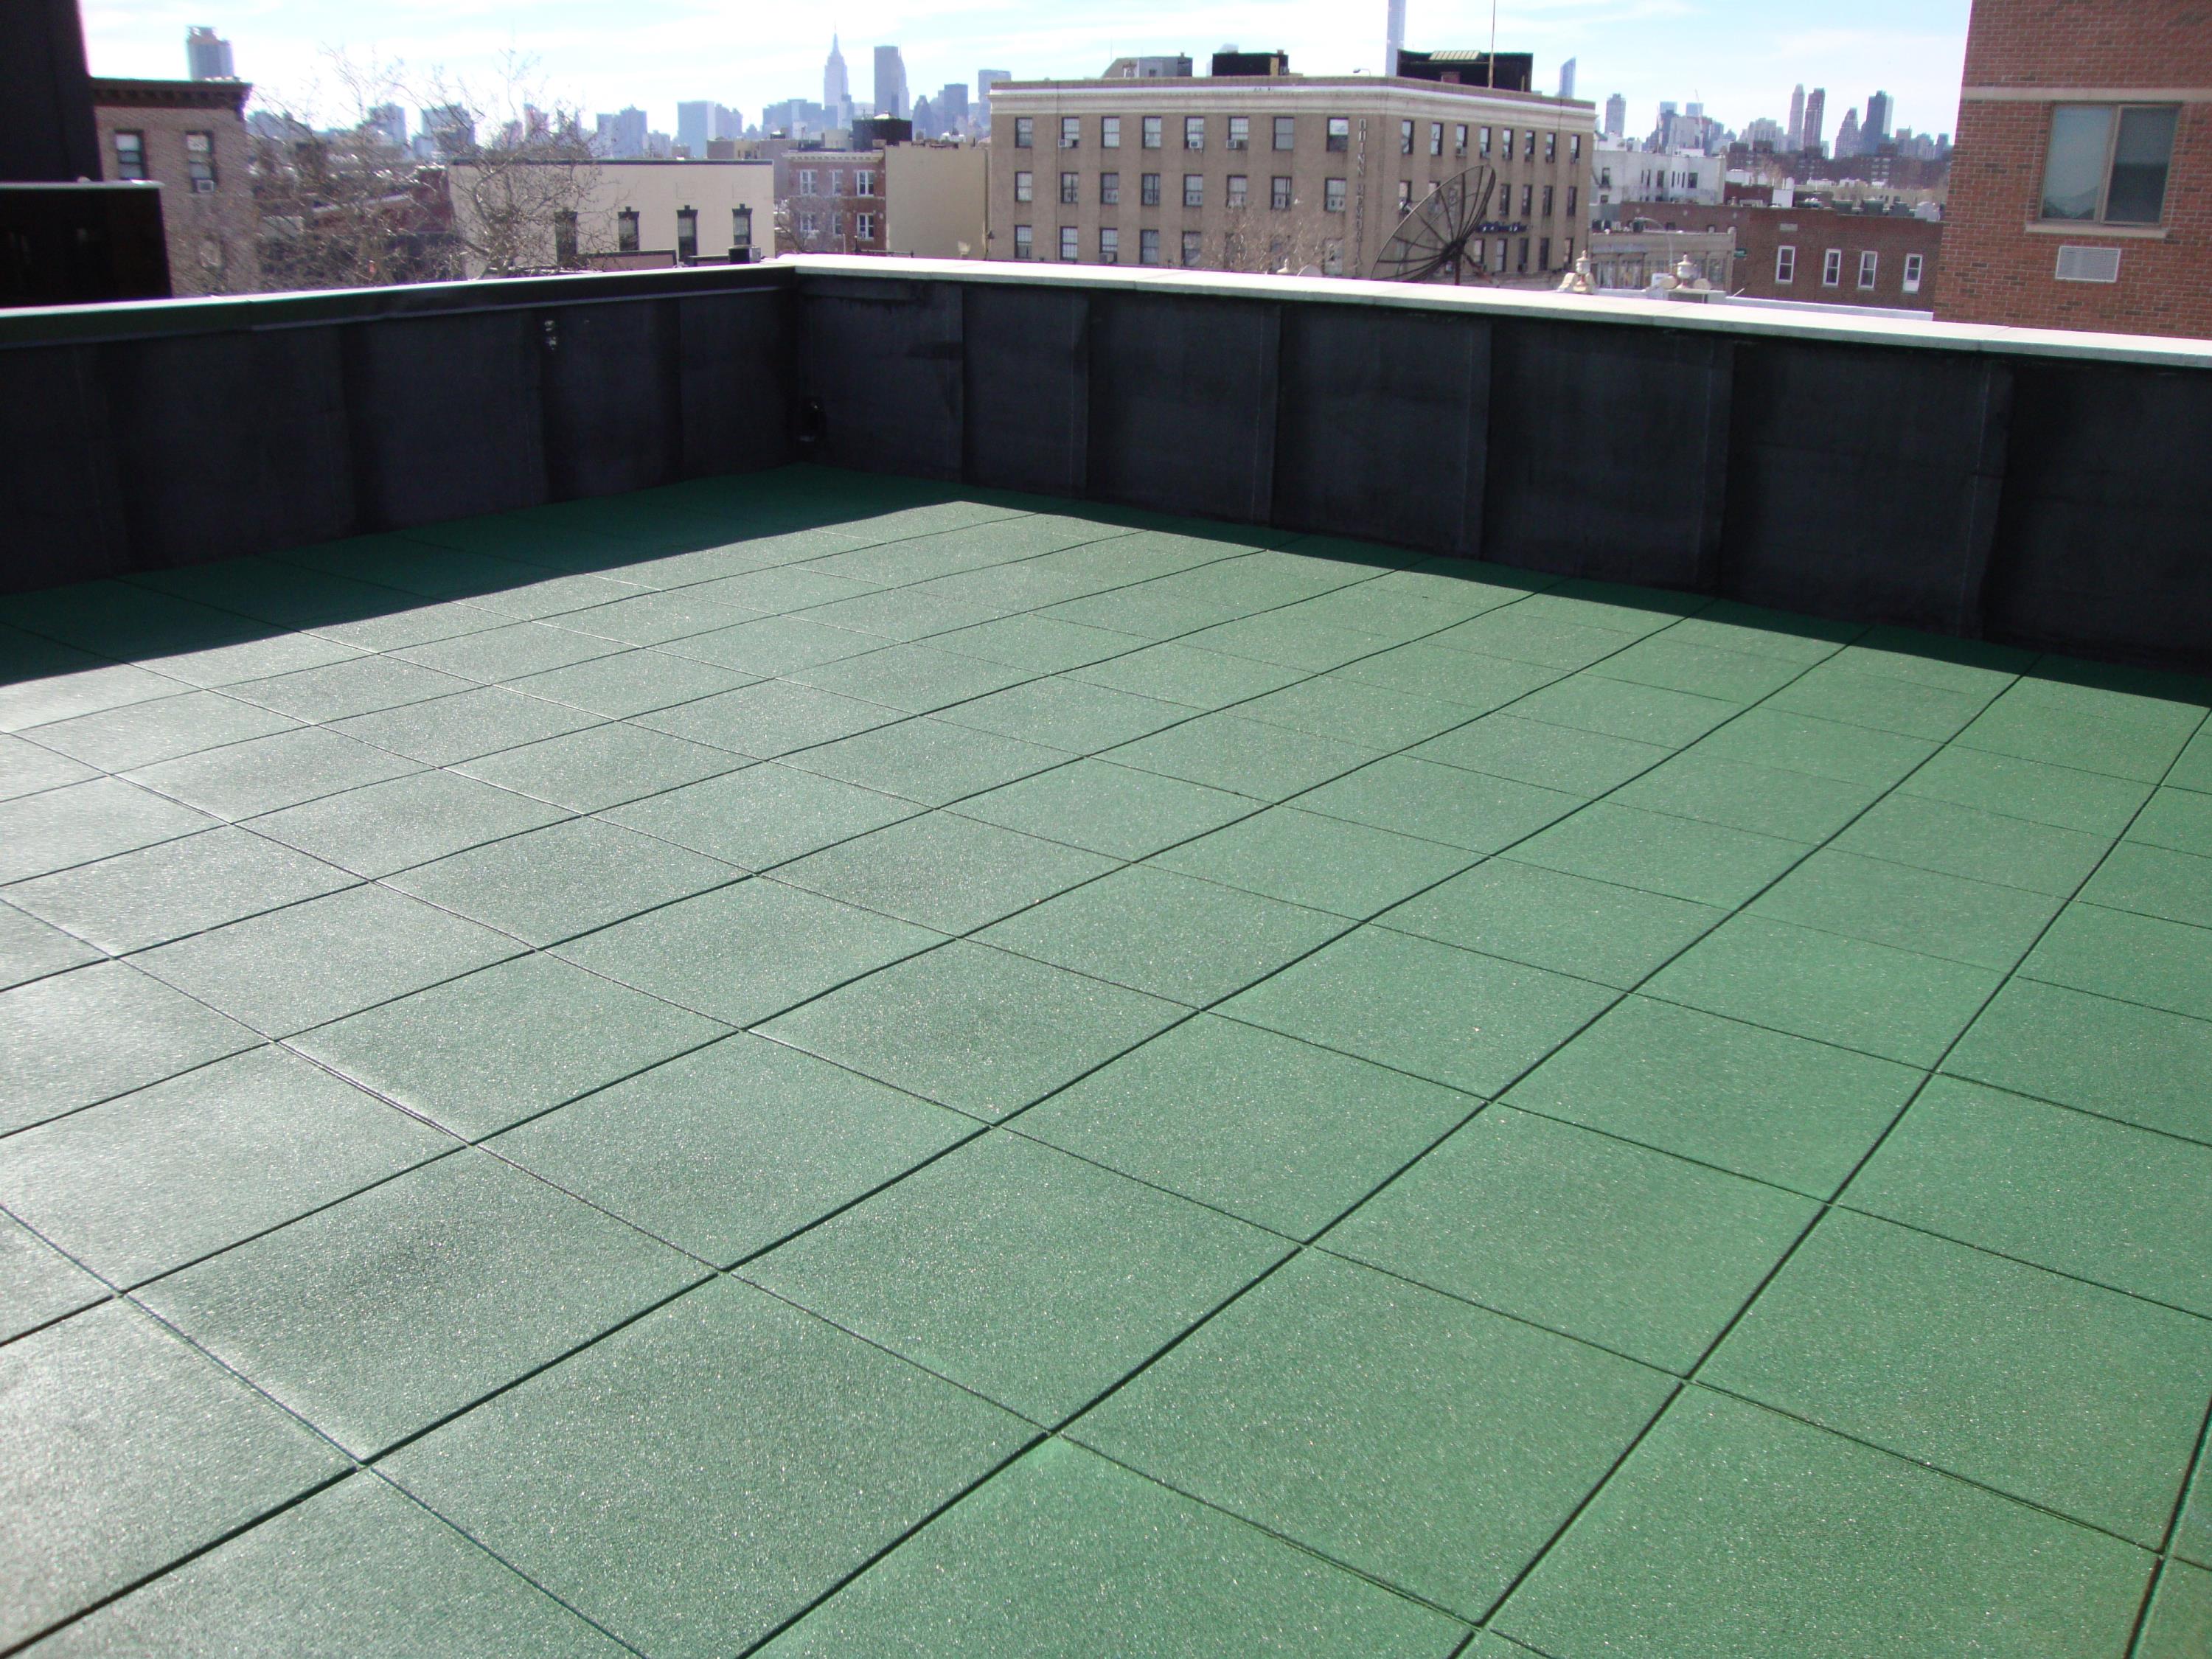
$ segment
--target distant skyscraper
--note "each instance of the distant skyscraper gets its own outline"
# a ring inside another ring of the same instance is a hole
[[[1801,143],[1802,149],[1818,153],[1823,150],[1822,133],[1825,121],[1825,88],[1814,88],[1806,99]]]
[[[375,106],[368,111],[362,128],[393,148],[404,150],[408,145],[408,125],[404,109],[395,104],[386,104]]]
[[[955,136],[964,131],[969,123],[970,102],[965,82],[945,84],[936,99],[935,103],[942,131],[948,136]]]
[[[1626,136],[1626,101],[1623,95],[1616,94],[1608,97],[1605,108],[1604,131],[1609,137],[1618,140]]]
[[[434,156],[446,157],[465,153],[476,144],[475,118],[464,106],[453,104],[428,106],[419,111],[418,153],[426,140]]]
[[[977,120],[988,130],[990,89],[995,83],[1012,79],[1011,71],[996,69],[978,70],[976,79]]]
[[[645,112],[633,106],[614,114],[601,113],[597,116],[595,148],[600,155],[612,159],[641,158],[647,154],[648,130]],[[428,115],[426,112],[425,125],[428,126]]]
[[[1406,0],[1387,0],[1386,18],[1386,41],[1383,73],[1387,76],[1395,76],[1398,71],[1399,55],[1403,45],[1405,29]]]
[[[686,149],[692,158],[703,159],[706,154],[706,146],[711,136],[711,118],[714,106],[708,100],[678,102],[675,143]]]
[[[190,79],[202,81],[235,78],[231,44],[217,35],[210,26],[189,26],[185,41]]]
[[[833,45],[824,67],[823,103],[831,122],[842,125],[846,118],[845,113],[851,100],[847,66],[841,52],[837,35],[833,32]]]
[[[1559,69],[1558,96],[1562,99],[1573,99],[1576,94],[1576,74],[1578,60],[1569,58]]]
[[[902,118],[910,116],[905,68],[897,46],[878,46],[874,52],[874,105],[876,115]]]
[[[1871,154],[1889,139],[1894,101],[1886,91],[1878,91],[1868,99],[1865,119],[1861,132],[1861,150]]]
[[[1835,143],[1834,155],[1838,159],[1845,159],[1856,155],[1861,151],[1861,132],[1856,107],[1848,109],[1838,128]]]
[[[1794,88],[1790,101],[1785,146],[1793,152],[1802,149],[1806,108],[1806,91],[1802,82]]]

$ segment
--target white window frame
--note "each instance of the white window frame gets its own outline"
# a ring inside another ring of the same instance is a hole
[[[1784,244],[1777,247],[1774,280],[1777,285],[1792,285],[1794,282],[1796,262],[1796,249],[1795,245]]]
[[[1920,292],[1923,283],[1925,263],[1924,255],[1914,252],[1905,256],[1902,285],[1902,291],[1908,295],[1916,295]]]
[[[1324,210],[1332,213],[1341,213],[1346,210],[1348,189],[1346,179],[1339,177],[1324,179]]]
[[[1060,228],[1060,258],[1061,262],[1072,263],[1079,261],[1079,229],[1073,226],[1066,226]]]
[[[1034,173],[1028,170],[1017,170],[1013,176],[1014,201],[1024,204],[1034,201]]]
[[[1182,204],[1187,209],[1202,208],[1204,204],[1204,174],[1187,173],[1182,176]]]
[[[1844,253],[1842,249],[1830,248],[1824,252],[1821,283],[1823,288],[1841,288]]]
[[[856,239],[863,240],[872,240],[874,233],[874,215],[870,212],[856,213],[854,221]]]
[[[1877,286],[1879,268],[1879,255],[1875,251],[1866,250],[1860,252],[1856,288],[1862,292],[1873,292]]]
[[[1296,117],[1288,115],[1278,115],[1273,118],[1273,149],[1278,152],[1294,151],[1296,141]]]
[[[1100,117],[1100,136],[1099,142],[1101,149],[1119,149],[1121,145],[1121,117],[1116,114]]]
[[[1033,227],[1027,225],[1018,225],[1013,228],[1013,239],[1014,258],[1018,260],[1034,260],[1034,245]]]
[[[1081,141],[1081,119],[1079,116],[1070,115],[1061,117],[1059,147],[1062,150],[1079,149]]]
[[[1119,263],[1118,227],[1101,227],[1097,233],[1098,259],[1100,264],[1111,264]]]

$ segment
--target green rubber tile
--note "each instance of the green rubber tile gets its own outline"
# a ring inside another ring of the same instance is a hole
[[[612,652],[616,642],[533,622],[520,622],[481,632],[406,648],[395,653],[399,659],[482,683],[501,683],[545,672]]]
[[[1382,1654],[1444,1659],[1466,1635],[1462,1625],[1063,1441],[1052,1440],[988,1481],[763,1650],[775,1659],[859,1653],[925,1659],[1006,1652],[1063,1659],[1107,1652],[1206,1659],[1262,1652],[1297,1659],[1362,1659]]]
[[[989,1134],[968,1144],[744,1267],[744,1278],[1038,1422],[1050,1424],[1079,1410],[1267,1270],[1289,1249],[1279,1237],[1015,1135]]]
[[[126,1286],[221,1249],[453,1148],[455,1143],[421,1122],[281,1049],[263,1047],[0,1140],[0,1203],[107,1280]]]
[[[96,769],[9,733],[0,732],[0,800],[8,800],[65,785],[87,781],[100,775]]]
[[[1830,1214],[1794,1255],[1699,1372],[1699,1380],[2157,1549],[2187,1480],[2212,1382],[2212,1322],[1887,1223],[1839,1211]]]
[[[1840,656],[1838,664],[1875,674],[1959,691],[1995,696],[2034,664],[2038,653],[2027,649],[1879,624],[1865,629]]]
[[[630,650],[591,659],[513,681],[509,690],[610,717],[633,717],[724,692],[750,683],[747,676],[716,665],[652,650]]]
[[[1228,1015],[1474,1093],[1493,1095],[1608,1005],[1617,994],[1588,982],[1382,928],[1365,927],[1222,1006]]]
[[[854,581],[798,565],[768,568],[706,581],[693,590],[704,599],[756,614],[782,614],[874,591],[872,585]]]
[[[2125,841],[2199,855],[2212,856],[2212,796],[2191,790],[2166,787],[2156,790],[2126,831]]]
[[[1729,921],[1663,969],[1644,988],[1655,997],[1748,1023],[1920,1066],[1932,1066],[1976,1014],[2000,979],[1998,974],[1945,959],[1746,915]]]
[[[1296,904],[1355,917],[1365,917],[1466,867],[1471,857],[1462,849],[1285,805],[1275,807],[1155,856],[1166,867]]]
[[[1000,690],[944,710],[943,718],[951,723],[1041,744],[1074,753],[1087,754],[1128,741],[1191,717],[1188,708],[1060,675]]]
[[[687,589],[631,595],[586,608],[563,611],[556,617],[554,625],[586,635],[638,646],[655,645],[732,626],[760,613]]]
[[[1875,787],[1717,758],[1700,745],[1678,755],[1624,785],[1610,797],[1614,804],[1801,842],[1820,842],[1834,835],[1880,796]]]
[[[1304,670],[1172,642],[1130,650],[1137,642],[1122,635],[1125,654],[1073,671],[1074,678],[1202,710],[1217,709],[1252,698],[1305,678]]]
[[[161,1318],[359,1456],[374,1455],[586,1342],[701,1276],[699,1265],[484,1153],[464,1149],[144,1287],[138,1297]]]
[[[910,586],[873,591],[836,599],[810,609],[804,613],[808,620],[868,633],[893,641],[912,642],[998,617],[1014,607],[1004,603],[988,604],[941,589],[933,581]]]
[[[1038,673],[1062,673],[1127,653],[1133,643],[1127,636],[1109,630],[1025,615],[1000,618],[936,636],[933,641],[939,648],[1003,663]]]
[[[580,574],[552,577],[520,586],[497,589],[474,597],[472,603],[504,618],[520,620],[558,619],[611,609],[625,600],[660,597],[602,575]],[[611,564],[619,561],[620,551],[602,543],[580,556],[590,562]],[[425,538],[458,537],[458,532],[446,526],[434,526],[423,532]],[[739,619],[743,612],[723,617],[724,623]],[[619,638],[611,633],[601,637]]]
[[[2017,977],[2006,985],[1943,1062],[1944,1072],[2212,1145],[2212,1102],[2201,1080],[2212,1074],[2212,1023]]]
[[[1388,648],[1402,637],[1395,631],[1381,632],[1346,626],[1311,612],[1312,607],[1303,604],[1238,619],[1200,630],[1182,642],[1196,648],[1213,650],[1320,673]]]
[[[1536,690],[1513,705],[1516,715],[1546,723],[1677,750],[1695,741],[1741,711],[1741,703],[1614,680],[1586,672]]]
[[[499,687],[483,687],[331,723],[331,731],[430,765],[444,766],[598,725],[594,715],[569,705]]]
[[[1759,706],[1751,708],[1702,738],[1697,752],[1711,757],[1886,789],[1895,785],[1937,750],[1937,745],[1922,739]]]
[[[2212,859],[2129,841],[2123,841],[2113,848],[2081,890],[2080,897],[2091,904],[2212,928]]]
[[[1018,913],[984,931],[982,942],[1194,1006],[1206,1006],[1244,988],[1326,942],[1348,926],[1340,917],[1288,904],[1152,866],[1127,867]]]
[[[105,1300],[109,1293],[107,1287],[12,1218],[0,1215],[0,1344]]]
[[[2148,733],[2156,732],[2185,741],[2202,724],[2212,697],[2212,687],[2202,677],[2047,655],[2019,679],[2008,694],[2016,702],[2046,709],[2082,714]]]
[[[1805,845],[1707,823],[1649,812],[1599,799],[1512,848],[1516,860],[1690,902],[1727,908],[1741,904],[1805,856]]]
[[[0,903],[0,990],[5,990],[61,971],[103,960],[103,952],[9,903]],[[10,896],[19,903],[27,896],[20,892]]]
[[[1264,1281],[1073,1426],[1071,1437],[1124,1464],[1390,1585],[1472,1620],[1486,1613],[1568,1520],[1674,1391],[1672,1379],[1643,1366],[1320,1253],[1309,1253]]]
[[[521,947],[504,935],[372,884],[356,887],[162,945],[135,958],[148,972],[270,1036],[287,1036],[517,954]]]
[[[333,721],[471,690],[475,681],[388,656],[362,657],[235,684],[228,693],[304,721]]]
[[[1416,836],[1472,852],[1490,853],[1521,841],[1573,811],[1582,802],[1578,796],[1404,755],[1393,754],[1297,798],[1300,809]]]
[[[465,1137],[479,1138],[651,1066],[726,1033],[728,1028],[545,956],[532,953],[364,1012],[295,1038],[292,1046],[325,1066]]]
[[[947,811],[933,811],[817,852],[780,868],[778,879],[854,904],[951,933],[963,933],[1029,907],[1115,868],[1113,860]]]
[[[1923,1074],[1886,1060],[1644,998],[1626,998],[1540,1065],[1504,1097],[1511,1104],[1814,1196],[1831,1196],[1907,1103]]]
[[[902,643],[817,666],[792,670],[790,678],[840,695],[860,698],[911,713],[927,713],[983,696],[1023,680],[1025,672],[971,656],[946,652],[922,643]]]
[[[792,763],[826,776],[934,806],[942,806],[1047,769],[1073,758],[1066,751],[921,717],[806,750],[792,757]]]
[[[1643,640],[1607,658],[1592,671],[1607,678],[1747,704],[1778,692],[1804,671],[1800,664],[1683,638],[1675,629]]]
[[[777,883],[757,878],[647,913],[558,947],[557,954],[592,972],[733,1025],[749,1025],[938,942],[940,936],[921,928]]]
[[[543,1654],[563,1659],[615,1659],[623,1650],[465,1537],[372,1474],[350,1477],[61,1631],[35,1650],[40,1659],[86,1659],[120,1653],[159,1653],[181,1659],[278,1659],[305,1653],[343,1653],[386,1659],[464,1651],[502,1659]]]
[[[2169,787],[2187,788],[2203,792],[2212,792],[2212,731],[2201,728],[2174,763],[2165,781]]]
[[[2212,1018],[2212,930],[2079,902],[2069,906],[2021,967],[2023,976],[2201,1018]]]
[[[1277,801],[1350,771],[1377,757],[1374,750],[1222,713],[1205,716],[1107,751],[1104,759],[1268,801]]]
[[[2057,766],[1977,749],[1950,745],[1940,751],[1899,785],[1899,792],[2110,838],[2123,831],[2150,793],[2148,785],[2069,767]]]
[[[882,648],[881,636],[812,621],[800,614],[756,618],[725,629],[670,641],[659,649],[750,674],[772,677]]]
[[[1691,1369],[1817,1213],[1812,1200],[1506,1106],[1489,1108],[1323,1237],[1323,1248],[1444,1291],[1680,1373]]]
[[[1433,637],[1430,643],[1479,652],[1488,656],[1531,662],[1569,672],[1587,666],[1631,645],[1634,638],[1613,630],[1552,615],[1528,614],[1526,601],[1496,610],[1460,623]]]
[[[1834,841],[1837,848],[1937,872],[2063,898],[2074,893],[2112,844],[2106,837],[1918,797],[1894,794],[1876,804]]]
[[[2188,732],[2145,727],[2070,708],[2057,708],[2012,692],[1995,702],[1955,738],[1959,745],[2052,765],[2069,767],[2143,783],[2156,783],[2179,753]]]
[[[778,763],[763,763],[617,808],[605,815],[615,823],[749,869],[766,869],[906,818],[922,810],[915,804]]]
[[[2153,1559],[2127,1544],[1760,1408],[1693,1389],[1686,1391],[1492,1622],[1492,1628],[1548,1654],[1698,1655],[1717,1659],[1759,1659],[1784,1651],[1804,1659],[1854,1659],[1868,1654],[1978,1654],[1998,1659],[2109,1659],[2125,1651]]]
[[[215,818],[118,778],[101,778],[0,803],[0,884],[13,883],[98,860],[212,828]]]
[[[2008,970],[2027,952],[2060,908],[2061,900],[2013,886],[2000,886],[1842,851],[1821,850],[1791,871],[1748,907],[1750,914],[1999,971]]]
[[[334,574],[351,576],[430,597],[457,597],[526,586],[547,576],[548,568],[398,535],[362,537],[283,553],[277,558]]]
[[[455,769],[495,786],[578,811],[598,811],[727,773],[746,763],[741,757],[619,721],[484,756]]]
[[[1861,624],[1808,617],[1727,599],[1711,601],[1694,616],[1685,618],[1668,629],[1668,639],[1809,665],[1829,659],[1865,632]]]
[[[259,1041],[253,1032],[125,963],[106,963],[54,975],[0,994],[0,1050],[8,1055],[9,1081],[0,1097],[0,1133],[12,1131],[141,1087],[250,1047]]]
[[[383,1465],[394,1480],[522,1573],[634,1647],[658,1654],[705,1656],[741,1651],[796,1615],[1021,1447],[1035,1431],[998,1408],[748,1286],[720,1280],[684,1297],[408,1447]]]
[[[771,758],[842,738],[901,720],[901,712],[885,706],[785,681],[758,682],[636,717],[639,724],[665,733],[751,757]]]
[[[2164,1569],[2134,1654],[2134,1659],[2191,1659],[2212,1650],[2212,1572],[2170,1559]]]
[[[1665,592],[1658,590],[1590,578],[1573,578],[1527,600],[1531,614],[1563,616],[1638,636],[1668,627],[1707,603],[1698,596]]]
[[[1945,1077],[1933,1080],[1842,1196],[1843,1204],[2031,1263],[2202,1314],[2212,1314],[2212,1245],[2201,1222],[2212,1197],[2212,1148]]]
[[[2212,1455],[2200,1451],[2197,1474],[2180,1515],[2177,1518],[2170,1546],[2173,1555],[2202,1566],[2212,1567]]]
[[[973,1121],[758,1036],[742,1033],[580,1099],[498,1137],[493,1151],[702,1260],[726,1267],[898,1177],[976,1130]]]
[[[1425,742],[1412,751],[1414,757],[1588,797],[1605,793],[1667,758],[1672,751],[1662,746],[1519,718],[1510,714],[1495,714]]]
[[[1417,641],[1346,664],[1336,677],[1446,702],[1466,710],[1465,719],[1517,700],[1559,678],[1557,672],[1540,665],[1481,655],[1476,652]]]
[[[353,875],[241,829],[223,826],[39,878],[7,889],[8,900],[117,955],[164,942],[355,884]]]
[[[640,833],[591,819],[573,819],[425,864],[388,878],[392,886],[538,946],[547,946],[735,880],[744,873],[731,866]]]
[[[273,711],[211,691],[193,691],[179,696],[155,699],[28,729],[27,737],[46,748],[110,772],[120,772],[233,743],[296,728],[296,721]]]
[[[334,600],[307,623],[316,636],[365,651],[385,652],[476,632],[500,624],[501,613],[477,605],[457,601],[426,604],[390,589],[362,584],[348,586],[349,599]]]
[[[1958,732],[1986,707],[1994,689],[1969,691],[1942,688],[1911,679],[1864,672],[1847,657],[1814,667],[1773,694],[1768,703],[1773,708],[1942,743]]]
[[[768,1036],[981,1118],[1003,1118],[1142,1042],[1185,1012],[1171,1003],[984,945],[957,942],[857,981],[763,1027]]]
[[[46,1327],[0,1350],[0,1641],[15,1643],[125,1588],[342,1472],[345,1460],[258,1395],[119,1301]]]
[[[1342,675],[1326,675],[1266,695],[1238,707],[1240,716],[1376,749],[1395,749],[1419,742],[1466,722],[1471,715],[1466,708],[1434,698],[1368,684]]]
[[[1048,618],[1113,629],[1139,640],[1164,641],[1188,635],[1246,614],[1252,607],[1238,602],[1225,600],[1178,585],[1179,578],[1170,576],[1065,600],[1038,611]]]
[[[1476,1101],[1448,1089],[1235,1022],[1202,1014],[1081,1079],[1022,1115],[1018,1132],[1286,1235],[1310,1237],[1476,1109]]]
[[[0,663],[6,663],[8,684],[0,685],[0,732],[11,732],[143,701],[177,696],[188,688],[184,682],[131,665],[107,665],[93,657],[43,641],[30,641],[27,635],[0,636]],[[27,642],[25,653],[17,652],[17,642]]]
[[[568,816],[557,807],[447,771],[430,769],[288,808],[250,821],[254,831],[362,876],[379,877],[559,821]]]
[[[400,757],[320,728],[307,728],[221,748],[136,770],[132,781],[222,819],[241,819],[419,771],[421,767]]]
[[[1250,799],[1159,774],[1086,758],[962,800],[956,810],[963,816],[1119,858],[1139,859],[1202,835],[1254,811]]]
[[[1383,927],[1627,989],[1725,918],[1722,910],[1607,882],[1597,881],[1499,857],[1479,865],[1376,918]]]

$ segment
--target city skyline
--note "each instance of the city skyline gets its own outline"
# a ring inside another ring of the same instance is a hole
[[[604,9],[567,0],[526,7],[515,0],[387,0],[374,8],[316,0],[227,9],[197,0],[83,0],[91,64],[97,74],[182,77],[185,27],[206,24],[234,44],[238,73],[267,95],[301,106],[331,100],[326,47],[489,81],[506,51],[532,55],[550,94],[586,110],[642,106],[654,128],[673,131],[677,103],[707,99],[738,106],[753,121],[766,105],[818,95],[832,27],[846,44],[848,62],[872,64],[877,45],[902,49],[911,88],[972,82],[979,66],[1009,64],[1018,79],[1091,77],[1115,56],[1185,51],[1200,62],[1223,44],[1289,51],[1294,70],[1313,75],[1382,69],[1384,4],[1286,10],[1265,0],[1234,0],[1201,12],[1140,0],[1065,24],[997,0],[952,0],[921,10],[877,3],[842,8],[835,17],[734,15],[700,0],[673,0],[643,27],[609,27]],[[1499,47],[1536,53],[1538,82],[1549,88],[1565,59],[1578,58],[1578,95],[1600,106],[1614,92],[1628,99],[1630,132],[1649,131],[1660,100],[1698,101],[1731,129],[1760,118],[1786,121],[1791,86],[1826,84],[1832,105],[1860,105],[1878,87],[1895,99],[1892,124],[1929,133],[1954,127],[1968,0],[1863,0],[1854,26],[1761,28],[1771,9],[1734,0],[1502,0]],[[1487,45],[1488,9],[1410,0],[1407,38],[1415,45]]]

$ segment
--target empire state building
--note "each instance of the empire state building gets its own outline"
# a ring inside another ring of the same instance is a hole
[[[823,103],[826,120],[834,126],[850,125],[850,97],[847,66],[840,51],[836,35],[833,32],[833,45],[823,70]]]

